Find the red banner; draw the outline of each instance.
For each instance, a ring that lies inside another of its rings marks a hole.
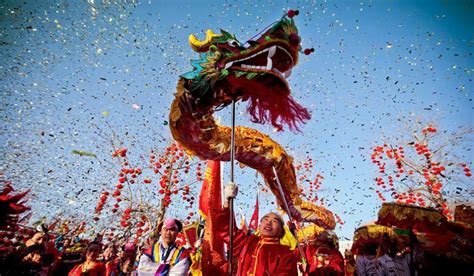
[[[259,218],[259,206],[258,193],[257,195],[255,207],[255,209],[251,218],[249,222],[249,228],[254,231],[256,231],[258,230]]]

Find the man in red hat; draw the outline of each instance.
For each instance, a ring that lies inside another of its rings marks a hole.
[[[157,241],[141,256],[138,268],[138,274],[142,276],[155,275],[187,275],[189,270],[190,262],[188,250],[183,247],[176,244],[176,239],[178,234],[183,228],[182,223],[176,219],[166,219],[161,227],[160,236],[160,240]]]
[[[294,253],[289,246],[280,244],[280,238],[284,236],[284,222],[281,216],[273,212],[270,212],[263,216],[260,222],[259,229],[259,235],[250,235],[236,228],[234,230],[233,251],[233,255],[237,260],[238,264],[237,269],[237,275],[252,275],[256,276],[263,275],[297,275],[297,261]],[[227,200],[224,204],[224,208],[218,217],[218,223],[222,226],[219,230],[219,234],[228,244],[229,238],[229,228],[228,224],[230,215],[228,207],[228,198],[235,198],[237,191],[237,186],[231,182],[225,189],[224,193]]]

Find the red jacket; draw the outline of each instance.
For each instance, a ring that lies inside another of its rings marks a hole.
[[[77,265],[69,272],[68,276],[79,276],[84,274],[82,273],[89,273],[86,275],[95,276],[105,276],[105,265],[100,262],[96,262],[92,268],[86,271],[83,271],[83,267],[84,263]]]
[[[308,260],[309,267],[309,271],[306,275],[314,276],[333,275],[344,275],[344,260],[342,255],[337,249],[326,246],[319,246],[307,245],[303,247],[306,256]]]
[[[273,275],[271,276],[297,275],[297,262],[295,256],[288,246],[280,244],[279,238],[264,238],[253,235],[248,235],[243,231],[236,228],[234,229],[233,254],[238,263],[237,272],[237,276],[250,275],[254,276]],[[229,218],[229,210],[225,209],[218,214],[217,223],[221,226],[217,234],[228,243],[229,239],[229,228],[228,224]]]

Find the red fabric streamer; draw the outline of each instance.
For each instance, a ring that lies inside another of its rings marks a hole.
[[[311,116],[306,108],[303,107],[298,103],[289,95],[286,96],[280,95],[273,97],[269,95],[264,97],[260,96],[254,96],[250,95],[247,110],[250,115],[252,122],[263,124],[269,122],[279,131],[283,129],[284,124],[288,125],[291,131],[300,132],[299,126],[311,118]]]

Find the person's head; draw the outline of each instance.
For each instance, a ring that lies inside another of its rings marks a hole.
[[[283,237],[284,233],[284,227],[283,229],[284,223],[283,218],[279,215],[273,212],[272,212],[265,214],[262,218],[260,222],[259,229],[260,235],[265,238],[279,238]]]
[[[135,244],[131,242],[127,243],[122,246],[122,253],[123,251],[121,258],[124,259],[134,259],[135,257],[136,251],[137,248]]]
[[[104,259],[107,260],[113,259],[116,255],[116,249],[114,244],[112,243],[113,244],[109,244],[104,251],[103,254]]]
[[[165,246],[169,246],[173,244],[175,241],[179,232],[182,230],[182,225],[180,221],[175,219],[166,219],[163,224],[161,231],[161,235],[162,241],[163,242]]]
[[[332,247],[336,247],[335,240],[337,238],[334,232],[330,230],[325,230],[318,235],[316,239],[316,243],[320,245],[324,245]]]
[[[368,243],[364,243],[361,248],[361,254],[359,255],[374,256],[375,256],[377,252],[377,248],[379,247],[379,244],[375,242],[366,242]]]
[[[94,243],[98,243],[101,244],[103,240],[103,235],[104,234],[100,233],[98,234],[97,234],[93,241]]]
[[[69,246],[71,244],[71,240],[69,239],[65,239],[63,243],[63,247],[65,247],[65,248]]]
[[[101,252],[101,245],[97,243],[91,243],[86,247],[85,254],[86,260],[91,261],[96,261],[99,256]]]
[[[25,248],[21,255],[21,263],[28,264],[35,264],[37,265],[41,263],[43,254],[44,254],[44,248],[42,245],[36,244],[35,245],[29,246]]]
[[[392,257],[394,257],[398,251],[398,247],[397,242],[396,240],[392,238],[391,240],[388,236],[389,235],[385,235],[383,240],[379,248],[379,254],[381,255],[386,254]]]
[[[329,242],[331,240],[330,235],[327,231],[325,231],[321,232],[317,237],[316,240],[321,243]]]

